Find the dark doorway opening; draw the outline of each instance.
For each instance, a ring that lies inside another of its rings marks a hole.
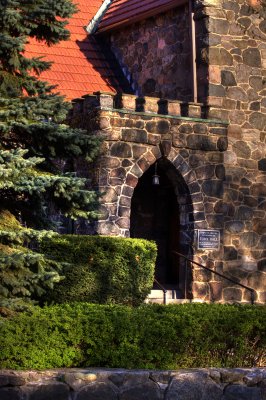
[[[179,288],[184,292],[183,272],[181,271],[183,262],[175,252],[188,254],[185,241],[191,242],[191,234],[189,233],[193,227],[189,221],[189,215],[193,215],[191,202],[187,187],[183,179],[171,162],[163,157],[156,162],[157,166],[154,164],[145,172],[139,180],[133,195],[131,205],[130,236],[133,238],[143,238],[156,241],[158,249],[158,254],[156,264],[155,279],[165,286]],[[157,169],[160,185],[153,185],[153,177]]]

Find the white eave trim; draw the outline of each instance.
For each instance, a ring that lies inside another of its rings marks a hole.
[[[96,31],[99,24],[104,15],[111,4],[112,2],[112,0],[104,0],[101,6],[97,12],[88,25],[87,24],[86,30],[89,34],[93,34]]]

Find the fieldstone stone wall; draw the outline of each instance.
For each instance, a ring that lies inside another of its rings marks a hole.
[[[185,195],[180,188],[176,187],[177,202],[180,207],[180,248],[183,253],[219,272],[223,271],[223,220],[224,216],[223,193],[223,183],[225,175],[223,155],[227,147],[227,124],[220,121],[203,118],[207,109],[201,104],[189,104],[176,101],[163,101],[157,98],[137,98],[132,95],[115,96],[100,93],[93,96],[88,96],[75,104],[71,120],[73,125],[89,128],[104,138],[101,155],[93,169],[95,171],[94,184],[103,193],[101,211],[102,215],[95,225],[86,225],[80,233],[86,233],[121,236],[130,236],[131,199],[139,179],[146,170],[158,160],[164,157],[173,165],[177,173],[183,180],[189,195]],[[213,274],[191,265],[192,270],[191,295],[194,299],[210,301],[227,301],[228,283]],[[197,229],[218,229],[221,234],[221,245],[219,250],[209,250],[201,251],[197,249]],[[241,301],[250,301],[250,293],[244,290],[241,294]]]
[[[81,369],[52,370],[39,372],[35,371],[16,372],[0,370],[0,400],[48,400],[52,399],[63,400],[180,400],[266,400],[266,368],[256,369],[213,369],[205,369],[170,371],[127,370]]]
[[[110,39],[111,48],[116,57],[132,85],[134,92],[141,96],[151,96],[182,100],[183,101],[191,101],[192,95],[191,81],[190,77],[191,71],[191,59],[189,29],[188,6],[186,5],[148,19],[123,28],[111,34]]]
[[[210,116],[221,117],[228,120],[239,133],[244,129],[253,129],[265,132],[265,82],[266,38],[265,17],[266,13],[265,6],[256,7],[254,3],[263,4],[259,1],[245,0],[205,0],[196,2],[195,16],[197,31],[197,43],[198,47],[197,58],[198,72],[200,80],[205,80],[206,88],[205,96],[201,98],[202,102],[206,100],[210,106]],[[264,141],[266,134],[262,134],[260,140]]]
[[[135,92],[144,97],[125,95],[113,97],[109,93],[86,97],[75,103],[72,118],[72,125],[83,127],[104,137],[102,153],[93,169],[95,173],[93,179],[94,185],[102,191],[101,217],[95,225],[78,226],[78,232],[83,233],[130,236],[131,199],[139,179],[148,168],[163,157],[171,163],[187,188],[186,193],[176,185],[175,190],[180,208],[180,248],[183,253],[208,266],[256,290],[256,301],[263,303],[266,299],[266,114],[265,84],[266,68],[266,36],[265,11],[257,0],[197,0],[195,4],[198,92],[201,103],[196,104],[187,102],[191,97],[191,89],[188,84],[191,71],[188,7],[184,6],[127,27],[112,33],[110,39],[112,49],[134,87]],[[216,277],[210,272],[192,266],[191,295],[194,299],[209,301],[250,301],[250,292]],[[198,251],[196,243],[196,229],[218,229],[221,234],[221,246],[219,251]],[[81,162],[77,167],[86,177],[86,167]]]
[[[224,221],[225,225],[224,236],[224,272],[248,285],[258,288],[260,292],[259,299],[264,303],[266,299],[266,279],[266,131],[266,43],[265,2],[263,10],[261,1],[247,1],[213,0],[197,2],[196,22],[198,27],[198,38],[201,45],[198,49],[198,61],[200,77],[204,75],[207,65],[209,82],[207,86],[206,99],[209,105],[209,117],[223,118],[229,120],[228,135],[228,149],[224,155],[225,178],[224,189]],[[235,290],[235,298],[240,298],[241,294]]]
[[[262,225],[265,220],[265,195],[262,183],[265,172],[258,168],[247,172],[247,153],[251,157],[259,154],[257,148],[251,150],[251,142],[238,141],[227,151],[227,123],[212,119],[205,119],[209,108],[201,104],[186,103],[149,97],[140,98],[133,95],[122,95],[116,96],[106,93],[98,93],[93,96],[87,96],[75,103],[71,120],[72,125],[86,128],[103,138],[102,151],[91,171],[95,171],[92,179],[94,186],[103,193],[100,210],[101,216],[96,223],[76,227],[76,233],[87,233],[130,237],[131,200],[138,181],[145,171],[158,160],[164,158],[169,161],[186,187],[185,191],[175,183],[175,191],[180,210],[180,251],[212,269],[255,289],[255,301],[265,302],[265,236]],[[250,302],[251,292],[194,265],[188,265],[191,276],[189,288],[182,288],[183,292],[187,291],[191,299],[203,301]],[[215,229],[221,232],[221,245],[219,250],[198,250],[197,245],[197,229]],[[81,163],[76,168],[88,176],[88,167]],[[181,279],[187,267],[180,257]],[[232,167],[228,162],[228,157],[236,157]],[[261,159],[256,165],[264,165]],[[254,181],[260,176],[260,181]],[[257,225],[253,225],[255,219]]]

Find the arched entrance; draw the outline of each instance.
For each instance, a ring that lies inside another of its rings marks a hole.
[[[184,265],[184,261],[175,252],[188,255],[193,239],[193,213],[192,205],[187,186],[181,175],[167,158],[162,157],[145,172],[139,180],[134,192],[131,203],[130,236],[133,238],[143,238],[156,241],[158,249],[158,254],[156,264],[155,279],[167,288],[171,288],[180,289],[181,296],[184,296],[184,292],[188,293],[188,280],[191,281],[190,273]],[[153,180],[156,170],[159,177],[159,185],[154,184]],[[186,274],[184,274],[184,268],[186,268]]]

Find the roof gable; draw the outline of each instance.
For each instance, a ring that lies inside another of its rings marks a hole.
[[[128,25],[133,23],[139,21],[166,11],[183,4],[187,2],[187,0],[114,0],[111,4],[102,18],[99,24],[97,32],[103,32],[115,29],[117,29],[122,26]]]

